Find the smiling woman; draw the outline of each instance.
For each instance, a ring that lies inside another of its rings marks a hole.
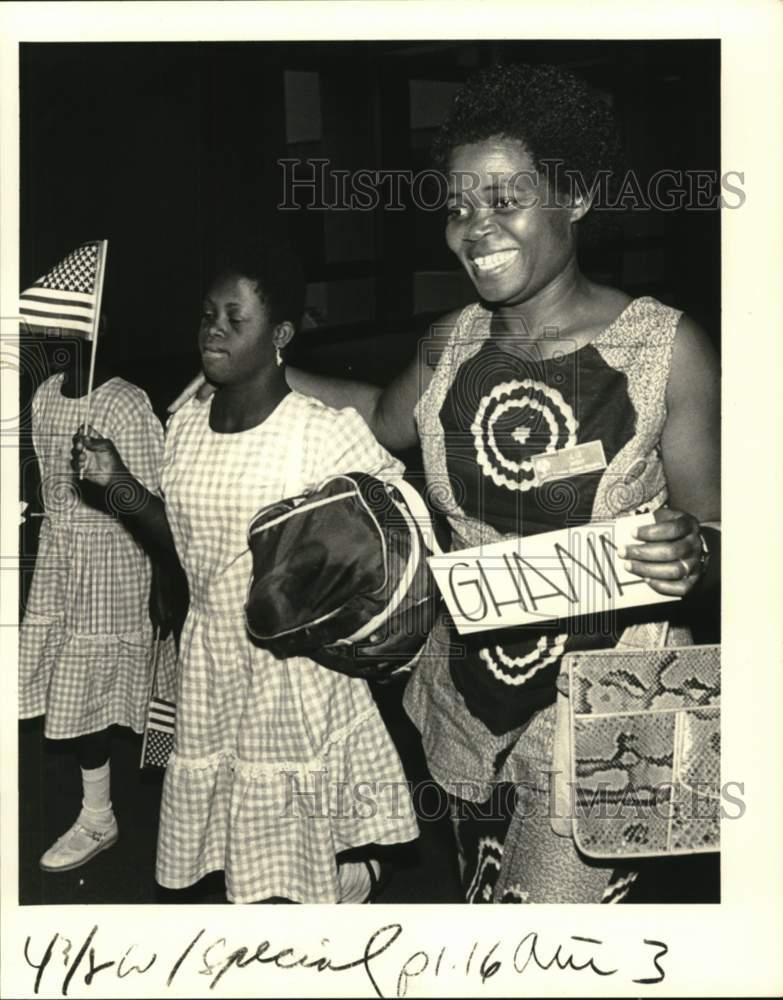
[[[505,313],[548,286],[557,278],[560,283],[573,279],[576,269],[573,247],[572,223],[578,222],[589,208],[582,198],[567,206],[554,205],[550,199],[546,179],[538,173],[523,144],[515,139],[494,138],[488,141],[459,147],[453,152],[449,173],[451,184],[446,232],[447,243],[469,275],[482,299],[489,303],[498,303],[500,314]]]
[[[405,449],[420,441],[431,499],[450,522],[452,550],[645,512],[656,515],[622,554],[626,568],[663,596],[685,598],[675,627],[657,604],[634,612],[615,612],[608,627],[603,616],[458,637],[445,616],[436,625],[405,693],[406,711],[420,730],[430,771],[451,794],[466,899],[471,902],[616,902],[625,896],[636,875],[587,860],[547,813],[549,776],[554,768],[556,682],[567,651],[691,641],[687,626],[698,618],[699,601],[714,593],[718,575],[719,531],[718,368],[706,335],[687,316],[647,296],[635,298],[586,278],[576,256],[579,230],[602,205],[594,203],[599,175],[615,180],[619,146],[609,106],[576,77],[555,67],[501,65],[479,73],[460,90],[434,144],[435,159],[450,179],[446,241],[474,285],[478,301],[435,322],[416,359],[386,390],[289,371],[289,383],[334,404],[350,402],[363,413],[382,444]],[[557,480],[540,478],[541,456],[559,452]],[[586,445],[602,460],[581,470],[574,451]]]

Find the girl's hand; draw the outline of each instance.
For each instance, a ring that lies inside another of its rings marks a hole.
[[[662,507],[655,512],[656,523],[640,527],[633,533],[639,541],[619,548],[618,553],[625,563],[627,569],[643,578],[658,593],[675,597],[682,597],[689,593],[699,581],[704,569],[704,553],[699,522],[690,514]]]
[[[99,436],[89,424],[86,428],[82,426],[73,437],[71,468],[86,479],[104,487],[108,486],[118,478],[129,473],[114,445],[110,440]]]
[[[196,398],[201,402],[203,402],[210,398],[216,391],[216,386],[205,380],[201,386],[198,389],[196,393]]]

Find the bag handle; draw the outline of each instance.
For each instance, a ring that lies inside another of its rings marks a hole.
[[[416,530],[415,519],[410,511],[404,505],[398,508],[404,519],[410,532],[411,542],[411,548],[408,560],[395,590],[391,596],[387,605],[364,625],[347,638],[338,641],[335,645],[345,645],[360,641],[369,637],[378,626],[392,616],[413,584],[420,559],[419,535]]]
[[[386,480],[397,489],[402,495],[424,540],[425,545],[433,555],[442,555],[443,551],[437,540],[431,516],[426,504],[416,488],[401,477],[394,477]]]

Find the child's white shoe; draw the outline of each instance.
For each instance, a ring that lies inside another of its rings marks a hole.
[[[118,840],[118,826],[115,818],[112,814],[110,823],[97,829],[84,823],[83,813],[70,829],[51,846],[40,859],[40,867],[45,871],[68,871],[83,865],[100,852],[112,846]]]

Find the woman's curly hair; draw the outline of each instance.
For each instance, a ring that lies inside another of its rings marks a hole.
[[[588,191],[604,171],[608,193],[624,167],[618,130],[612,110],[602,96],[573,74],[553,65],[501,64],[480,71],[467,80],[457,93],[450,111],[435,137],[432,152],[436,166],[445,172],[455,147],[498,137],[520,141],[538,171],[547,170],[550,178],[556,178],[558,191],[571,191],[569,176],[576,175]],[[543,161],[558,161],[557,174]]]

